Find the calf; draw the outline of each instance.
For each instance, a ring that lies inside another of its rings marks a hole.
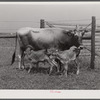
[[[79,74],[79,64],[77,60],[79,54],[81,49],[82,49],[82,47],[78,47],[78,48],[74,46],[72,46],[69,50],[61,51],[59,51],[55,53],[53,53],[53,56],[55,56],[55,58],[59,59],[62,64],[64,68],[64,73],[66,76],[67,78],[68,67],[68,63],[71,61],[75,61],[75,63],[77,66],[77,74]]]
[[[32,50],[28,47],[26,51],[27,52],[24,52],[27,57],[27,58],[29,61],[29,68],[28,73],[31,71],[33,64],[36,64],[37,70],[38,68],[39,61],[40,62],[44,62],[42,63],[47,62],[51,65],[50,68],[49,74],[51,74],[53,66],[57,66],[57,63],[53,61],[53,57],[49,57],[51,56],[47,54],[46,50],[32,51],[34,50]],[[29,49],[29,50],[28,51],[28,49]]]

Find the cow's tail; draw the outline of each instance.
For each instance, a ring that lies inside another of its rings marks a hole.
[[[14,63],[16,54],[17,46],[17,33],[16,31],[15,43],[15,49],[13,54],[12,57],[11,65]]]

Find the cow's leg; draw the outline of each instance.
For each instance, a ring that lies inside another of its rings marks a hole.
[[[59,63],[57,59],[56,58],[51,61],[55,64],[57,71],[58,73],[59,71]],[[57,65],[57,66],[56,67],[56,65]]]
[[[62,62],[60,61],[61,60],[56,58],[55,60],[57,63],[58,67],[56,68],[58,68],[58,72],[61,72],[59,73],[63,72],[63,69]]]
[[[24,61],[24,57],[25,57],[24,51],[22,51],[22,55],[21,64],[22,69],[25,69]]]
[[[56,62],[54,58],[52,61],[54,67],[55,66],[57,68],[57,72],[59,72],[59,63]]]
[[[77,71],[76,73],[78,76],[79,72],[79,65],[77,67]]]
[[[31,72],[31,68],[29,68],[28,73],[30,73]]]
[[[22,55],[18,54],[18,68],[21,69],[21,56]]]
[[[49,60],[47,60],[50,65],[51,65],[50,67],[49,76],[51,74],[54,64]]]
[[[58,73],[59,71],[59,63],[57,59],[52,55],[50,55],[49,59],[51,62],[54,68],[54,66],[55,66],[57,70]]]
[[[67,78],[68,72],[68,62],[64,64],[64,73]]]
[[[59,73],[59,63],[56,62],[55,59],[51,59],[53,60],[49,63],[51,63],[51,72],[54,66],[57,68],[57,73]]]
[[[32,64],[30,62],[29,67],[28,73],[30,73],[32,68]]]
[[[78,58],[77,60],[76,58],[75,63],[77,67],[77,71],[76,74],[78,75],[79,74],[80,64],[78,61]]]
[[[23,51],[20,47],[20,51],[18,56],[19,58],[19,65],[18,63],[19,69],[24,69],[24,49]]]
[[[52,71],[54,65],[50,62],[48,63],[51,65],[50,68],[49,75],[51,75]]]

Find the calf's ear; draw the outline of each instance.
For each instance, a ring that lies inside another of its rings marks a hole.
[[[76,52],[77,52],[78,48],[74,48],[73,51]]]

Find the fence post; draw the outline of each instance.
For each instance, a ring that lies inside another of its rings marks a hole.
[[[40,28],[45,28],[45,23],[44,19],[41,19],[40,22]]]
[[[90,68],[93,69],[95,68],[95,33],[96,23],[96,19],[93,15],[92,17],[92,21],[91,30],[91,61]]]

